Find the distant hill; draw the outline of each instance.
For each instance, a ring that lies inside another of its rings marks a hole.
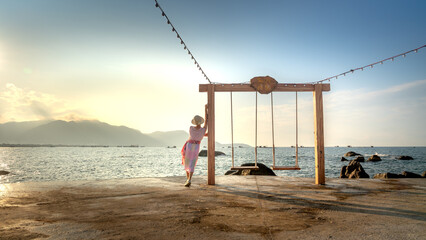
[[[70,145],[108,145],[112,146],[119,145],[159,146],[164,146],[181,145],[188,138],[188,134],[184,131],[162,132],[157,132],[150,134],[144,134],[137,130],[122,126],[114,126],[98,121],[65,121],[57,120],[55,121],[16,122],[0,124],[0,143],[17,144],[47,144]]]
[[[115,126],[99,121],[65,121],[59,120],[49,121],[11,122],[0,124],[0,144],[26,144],[77,145],[101,145],[116,146],[133,145],[159,147],[170,147],[175,146],[178,148],[182,147],[185,142],[189,137],[188,133],[183,130],[163,132],[159,131],[147,134],[142,133],[138,130],[122,126]],[[216,141],[216,148],[227,148],[231,144],[221,144]],[[245,144],[235,143],[233,147],[251,147]],[[206,136],[201,143],[202,148],[208,145]]]
[[[182,130],[178,130],[180,131],[159,132],[161,131],[154,132],[150,134],[147,134],[148,136],[153,138],[167,145],[168,146],[175,146],[179,147],[182,146],[189,137],[188,133]]]
[[[21,135],[22,135],[29,130],[39,126],[51,122],[49,121],[29,121],[27,122],[10,122],[2,124],[0,124],[0,143],[4,142],[5,141],[9,143],[15,143],[19,142],[19,139]]]

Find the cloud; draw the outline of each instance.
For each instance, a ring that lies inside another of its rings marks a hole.
[[[53,95],[26,89],[20,88],[11,83],[8,83],[3,86],[0,86],[0,122],[17,121],[51,120],[51,119],[74,120],[79,120],[88,119],[83,112],[74,109],[65,101]]]
[[[423,122],[426,121],[426,99],[423,94],[426,90],[426,80],[419,80],[390,87],[374,91],[368,91],[365,89],[357,89],[345,91],[337,91],[326,94],[324,100],[325,122],[328,135],[328,144],[333,145],[343,145],[347,144],[356,145],[420,145],[425,144],[424,136],[426,136],[426,132],[423,127]]]
[[[395,86],[382,90],[375,91],[370,93],[369,94],[373,96],[378,96],[393,93],[395,93],[407,90],[414,88],[420,87],[424,85],[426,86],[426,79],[424,80],[420,80],[407,83]]]
[[[327,101],[331,105],[335,104],[337,105],[341,105],[349,101],[357,101],[361,100],[365,101],[384,96],[399,93],[408,90],[426,86],[426,79],[424,80],[420,80],[407,83],[395,86],[390,87],[385,89],[373,91],[368,91],[365,89],[360,89],[332,92],[326,95]]]

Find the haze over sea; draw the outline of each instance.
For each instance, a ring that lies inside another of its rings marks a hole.
[[[150,147],[1,147],[0,152],[0,170],[6,170],[11,174],[0,176],[0,183],[51,181],[90,180],[105,179],[117,179],[151,177],[184,176],[184,171],[181,163],[180,148]],[[340,161],[341,157],[348,151],[352,151],[362,154],[367,160],[370,155],[377,154],[383,160],[379,162],[365,162],[361,164],[371,178],[377,173],[386,172],[400,173],[405,170],[419,174],[426,170],[426,147],[326,147],[325,152],[325,170],[327,178],[339,178],[341,167],[349,163]],[[314,177],[314,148],[299,148],[299,161],[300,171],[274,171],[278,176],[306,177]],[[231,148],[226,147],[215,149],[225,153],[226,156],[216,156],[216,175],[223,175],[231,166]],[[276,147],[277,165],[294,165],[295,148]],[[248,147],[244,148],[235,148],[235,166],[248,162],[253,162],[254,156],[254,148]],[[272,148],[258,148],[258,161],[268,166],[272,166]],[[194,176],[207,175],[207,157],[199,157]],[[412,156],[414,160],[396,160],[396,156],[407,155]]]

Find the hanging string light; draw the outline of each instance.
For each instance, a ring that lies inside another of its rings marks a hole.
[[[346,76],[347,73],[352,73],[358,70],[359,70],[363,71],[365,67],[366,68],[368,67],[372,68],[377,64],[383,64],[384,62],[389,60],[394,61],[395,58],[403,56],[405,58],[407,54],[412,53],[410,52],[418,53],[419,50],[426,47],[426,45],[424,45],[422,46],[417,48],[388,58],[382,60],[362,67],[352,69],[343,73],[330,77],[314,82],[312,82],[312,84],[321,83],[327,81],[329,81],[334,78],[336,79],[340,76]]]
[[[177,37],[180,41],[181,45],[185,46],[184,47],[184,50],[187,50],[188,54],[190,55],[192,60],[194,60],[194,63],[207,81],[211,84],[213,84],[212,83],[204,71],[200,66],[198,62],[193,55],[183,40],[180,35],[175,28],[166,14],[157,1],[158,0],[155,0],[155,6],[161,10],[162,16],[166,18],[167,22],[167,24],[171,25],[172,29],[172,32],[176,32],[176,35]]]
[[[328,81],[330,82],[333,79],[338,79],[339,76],[346,76],[346,74],[350,73],[354,73],[354,72],[359,70],[363,71],[364,69],[368,67],[372,68],[377,64],[382,64],[387,61],[389,60],[394,61],[395,58],[403,56],[405,58],[407,54],[411,53],[412,52],[418,53],[419,50],[426,47],[426,45],[417,48],[388,58],[382,60],[371,64],[366,65],[362,67],[355,68],[337,75],[320,80],[319,81],[311,82],[311,84],[316,84]],[[157,0],[155,0],[155,6],[160,9],[162,16],[166,18],[167,22],[167,24],[171,25],[172,29],[172,32],[175,32],[177,37],[180,41],[181,45],[183,45],[184,48],[191,57],[192,60],[194,60],[194,63],[206,80],[211,84],[213,84],[212,83],[202,68],[189,49],[186,44],[181,37],[162,8],[159,4]]]

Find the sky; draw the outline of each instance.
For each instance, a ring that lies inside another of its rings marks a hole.
[[[156,131],[188,130],[193,115],[204,115],[207,94],[198,92],[199,85],[208,83],[199,72],[152,0],[75,0],[71,1],[45,0],[0,0],[0,122],[46,120],[97,120],[114,125],[123,125],[148,133]],[[256,76],[271,76],[281,83],[302,83],[316,81],[426,45],[426,2],[422,0],[328,1],[289,1],[283,0],[233,1],[159,0],[160,4],[212,82],[225,83],[246,82]],[[426,146],[426,47],[418,52],[331,81],[331,91],[324,94],[325,146]],[[278,147],[295,145],[295,93],[275,93],[274,100],[275,143]],[[255,93],[233,93],[234,123],[234,141],[254,145],[255,117]],[[312,93],[298,93],[298,117],[299,145],[310,146],[314,145]],[[216,140],[222,143],[231,143],[229,93],[216,93]],[[269,95],[259,95],[258,116],[258,144],[271,146],[271,108]]]

